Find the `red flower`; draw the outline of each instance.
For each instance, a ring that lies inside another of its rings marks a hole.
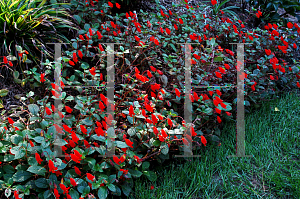
[[[9,66],[11,66],[12,68],[13,65],[11,61],[9,61]]]
[[[110,2],[108,2],[108,5],[112,8],[113,8],[113,4]]]
[[[75,66],[75,63],[74,62],[70,60],[68,63],[73,66]]]
[[[79,35],[79,38],[82,40],[84,40],[84,37],[81,35]]]
[[[223,94],[217,89],[216,91],[219,96],[221,96]]]
[[[71,158],[74,162],[79,163],[80,163],[81,158],[75,155],[76,154],[71,154]]]
[[[221,114],[221,110],[220,110],[217,108],[215,108],[216,112],[219,114]]]
[[[199,97],[195,91],[194,93],[194,98],[197,102],[199,99]]]
[[[297,83],[297,87],[300,88],[300,83],[298,81]]]
[[[132,104],[129,109],[129,114],[131,118],[134,114],[134,110]]]
[[[167,133],[162,129],[161,128],[161,133],[164,138],[168,137]]]
[[[70,178],[70,182],[74,187],[78,185],[77,184],[76,181],[72,178]]]
[[[159,132],[158,131],[156,127],[153,127],[153,131],[156,136],[157,136]]]
[[[104,51],[104,50],[101,44],[99,44],[99,47],[100,51]]]
[[[232,115],[232,113],[226,112],[227,115],[230,116]]]
[[[42,73],[40,76],[40,82],[43,82],[41,83],[45,82],[44,76],[45,78],[45,73]]]
[[[218,67],[221,73],[226,74],[226,72],[224,68],[220,67]]]
[[[38,163],[41,164],[42,160],[43,161],[38,153],[35,153],[35,158]]]
[[[179,20],[180,24],[183,24],[183,21],[180,17]]]
[[[29,143],[30,142],[31,147],[34,147],[34,145],[32,141],[30,139]]]
[[[79,49],[78,51],[78,55],[82,60],[83,55],[81,51]]]
[[[49,168],[49,172],[55,173],[55,170],[59,169],[58,168],[54,166],[54,164],[52,160],[49,160],[48,163]]]
[[[78,167],[74,166],[74,169],[77,175],[81,176],[81,172]]]
[[[168,118],[167,121],[168,119],[168,124],[171,128],[173,126],[173,122],[171,121],[172,120]]]
[[[211,3],[213,6],[217,4],[217,1],[215,0],[211,0]]]
[[[269,49],[265,49],[265,52],[268,56],[271,55],[271,50]]]
[[[72,111],[72,110],[69,106],[65,106],[66,111],[69,113],[73,112]]]
[[[182,138],[183,143],[188,146],[189,144],[189,142],[184,138]]]
[[[72,133],[71,137],[72,135],[72,140],[76,143],[78,144],[79,139],[75,133],[75,132],[72,131],[71,133]]]
[[[221,73],[217,72],[215,72],[216,76],[221,79],[222,79],[222,77]]]
[[[206,138],[205,137],[201,135],[201,141],[204,146],[206,146],[207,142]]]
[[[65,185],[61,183],[60,186],[60,187],[63,191],[63,194],[66,194],[64,193],[68,194],[69,193],[68,189],[69,191],[70,187],[68,188],[67,189]]]
[[[227,105],[226,105],[222,102],[220,103],[222,108],[226,109]]]
[[[156,124],[158,120],[154,114],[152,114],[151,118],[152,116],[152,120],[153,124]]]
[[[153,190],[154,189],[154,185],[151,185],[150,190]]]
[[[194,129],[195,128],[191,127],[191,132],[192,136],[197,136],[197,134]]]
[[[274,77],[271,75],[270,74],[270,79],[273,80],[274,80]]]
[[[140,40],[141,39],[137,36],[134,36],[136,41],[139,42]]]
[[[116,3],[116,6],[119,10],[121,6],[120,5],[120,4]]]
[[[54,194],[56,198],[59,198],[60,196],[58,191],[55,187],[54,192]]]
[[[128,139],[125,139],[125,143],[130,147],[133,148],[133,145],[132,147],[133,143],[133,142]]]
[[[217,115],[217,120],[220,124],[222,122],[221,118],[218,116]]]
[[[176,87],[175,89],[175,93],[177,97],[180,97],[180,92]]]
[[[4,64],[7,64],[8,62],[7,58],[4,56],[3,58]]]
[[[8,121],[11,125],[14,124],[14,121],[9,117],[8,116]]]
[[[85,134],[87,133],[87,129],[84,127],[86,126],[80,125],[81,132]]]
[[[92,181],[96,180],[95,179],[95,176],[91,175],[93,174],[88,173],[86,174],[88,179]]]
[[[152,112],[153,112],[153,108],[148,104],[145,104],[145,107],[147,111]]]
[[[157,71],[159,75],[163,75],[163,72],[159,70],[157,70]]]
[[[174,27],[177,31],[178,30],[178,26],[175,24],[174,23]]]
[[[116,156],[114,154],[113,158],[114,162],[119,165],[120,163],[120,159]]]
[[[96,72],[95,73],[95,68],[93,67],[89,70],[92,75],[95,76]]]
[[[14,192],[15,199],[23,199],[19,197],[18,192],[16,189]]]
[[[288,28],[291,29],[293,28],[293,24],[290,22],[288,22],[287,25]]]
[[[294,42],[293,47],[294,48],[295,48],[296,50],[297,46]]]
[[[170,35],[171,32],[170,29],[166,28],[167,35],[168,33]]]

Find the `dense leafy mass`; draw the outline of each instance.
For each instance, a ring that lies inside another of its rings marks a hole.
[[[64,51],[61,58],[61,81],[55,80],[53,71],[57,70],[57,62],[48,60],[42,64],[42,70],[37,66],[25,71],[26,79],[24,83],[30,84],[33,89],[42,89],[42,93],[30,92],[20,99],[25,105],[15,111],[26,110],[26,116],[18,118],[12,116],[5,119],[0,126],[0,179],[1,189],[7,197],[24,198],[90,198],[94,196],[105,199],[110,194],[127,197],[131,191],[133,178],[144,176],[151,181],[156,181],[156,173],[150,170],[150,163],[154,160],[161,162],[169,158],[172,149],[177,149],[178,153],[183,153],[183,146],[192,141],[194,150],[200,150],[209,145],[221,143],[219,139],[221,125],[228,120],[234,120],[236,100],[236,89],[229,87],[211,87],[207,89],[194,89],[188,96],[193,105],[187,109],[191,112],[193,124],[186,124],[184,118],[183,104],[185,100],[185,46],[177,43],[193,43],[191,47],[192,85],[218,86],[235,85],[237,78],[245,81],[245,105],[250,106],[270,94],[275,94],[277,87],[300,87],[298,80],[300,76],[298,62],[292,65],[284,60],[289,54],[297,49],[298,37],[300,30],[297,24],[288,23],[286,27],[279,24],[267,24],[264,29],[246,30],[245,25],[241,20],[226,17],[223,10],[215,11],[220,7],[217,1],[211,1],[211,6],[205,9],[202,4],[192,8],[186,0],[183,5],[173,4],[173,10],[167,10],[158,4],[156,13],[137,13],[130,12],[114,15],[108,14],[113,6],[120,8],[120,4],[108,2],[101,10],[97,10],[97,1],[87,6],[83,2],[72,1],[70,8],[76,8],[78,13],[72,16],[82,29],[78,31],[78,37],[71,39],[71,47]],[[113,52],[115,67],[115,97],[113,102],[106,97],[107,91],[106,85],[111,80],[107,77],[108,57]],[[245,46],[245,60],[244,73],[237,77],[237,72],[241,69],[236,57],[235,47],[229,43],[252,43]],[[18,65],[16,61],[10,61],[4,55],[2,64],[7,67]],[[185,8],[188,14],[177,15],[178,8]],[[0,93],[1,97],[7,95],[8,90],[2,89]],[[115,43],[115,49],[111,49],[106,43]],[[260,17],[262,13],[252,13],[254,17]],[[18,79],[19,73],[14,71],[14,78]],[[189,131],[191,136],[183,136],[185,131]],[[18,53],[24,53],[20,44]],[[109,157],[107,152],[112,150],[113,154]],[[96,17],[88,18],[88,13]],[[105,114],[110,110],[114,114]]]

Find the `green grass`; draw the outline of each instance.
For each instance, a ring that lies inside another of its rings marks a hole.
[[[134,191],[129,198],[168,198],[172,199],[177,198],[241,198],[300,198],[300,148],[299,144],[300,128],[300,95],[294,92],[290,92],[280,97],[264,103],[260,109],[253,109],[245,115],[246,151],[246,155],[255,155],[251,158],[244,157],[236,158],[227,158],[227,156],[235,154],[236,127],[236,123],[227,123],[222,132],[221,138],[222,142],[221,146],[207,146],[199,153],[202,157],[191,159],[187,161],[182,160],[166,165],[157,168],[156,172],[158,176],[158,180],[153,183],[142,178],[135,181]],[[151,183],[155,188],[150,190]],[[275,111],[276,106],[280,111]]]

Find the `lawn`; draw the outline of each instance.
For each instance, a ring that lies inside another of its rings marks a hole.
[[[203,158],[194,158],[186,161],[178,160],[169,165],[163,165],[157,169],[158,178],[157,182],[153,183],[155,189],[151,190],[151,183],[142,179],[137,180],[134,187],[135,191],[130,198],[300,198],[300,166],[299,162],[300,108],[299,94],[294,92],[290,92],[280,97],[273,99],[264,103],[261,109],[252,109],[249,113],[245,115],[245,131],[246,137],[245,144],[246,155],[253,155],[253,158],[244,157],[236,158],[226,157],[235,154],[236,123],[226,123],[225,128],[223,129],[221,138],[223,142],[219,147],[208,146],[205,150],[200,152]]]

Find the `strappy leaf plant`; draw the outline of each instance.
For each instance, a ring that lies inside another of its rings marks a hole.
[[[52,56],[49,49],[54,48],[50,45],[45,44],[47,43],[62,42],[68,43],[69,41],[64,34],[69,29],[77,29],[74,23],[70,20],[70,16],[66,10],[60,6],[59,8],[54,8],[53,5],[45,5],[46,0],[0,0],[0,52],[1,56],[6,56],[10,54],[17,57],[17,50],[16,45],[21,46],[28,51],[30,56],[27,62],[31,59],[36,63],[40,60],[41,54]]]

